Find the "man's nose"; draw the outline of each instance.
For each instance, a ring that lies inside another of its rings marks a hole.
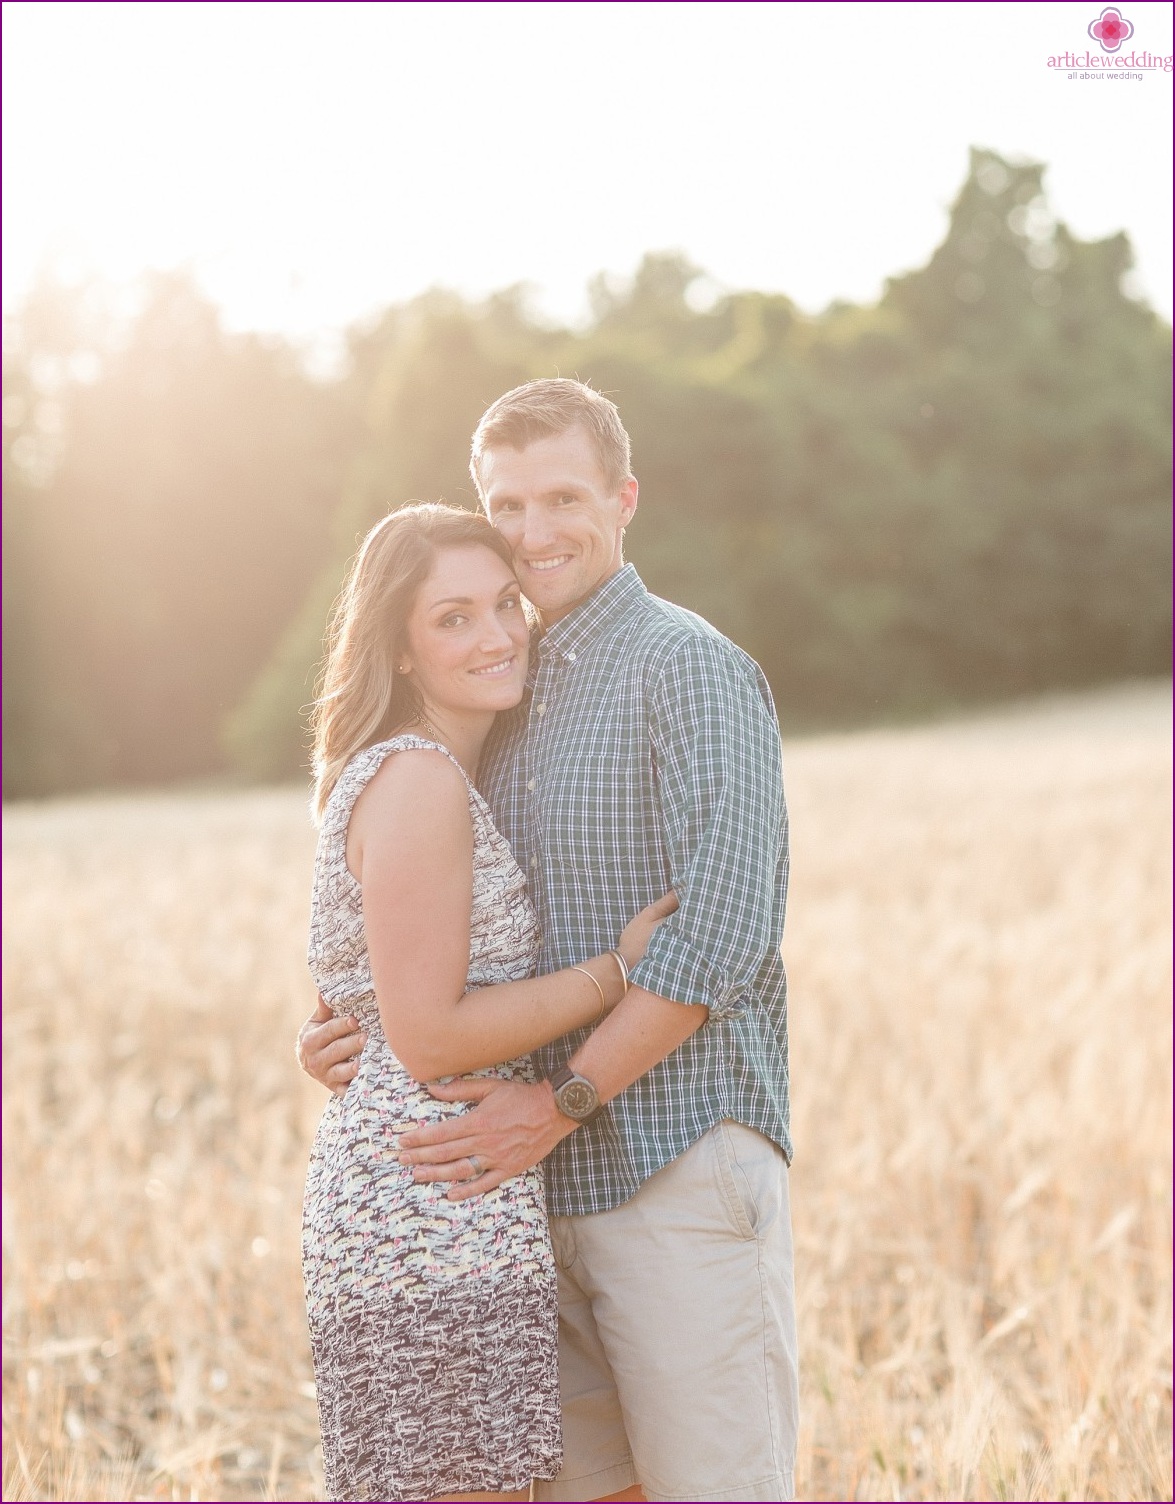
[[[539,506],[527,506],[523,518],[523,526],[520,547],[526,552],[539,552],[550,545],[553,535],[551,520],[547,508]]]

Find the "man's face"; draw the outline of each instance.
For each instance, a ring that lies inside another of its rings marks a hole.
[[[489,518],[513,547],[515,569],[524,594],[539,609],[548,626],[570,612],[622,565],[622,532],[637,506],[637,482],[630,477],[615,492],[606,485],[595,449],[586,431],[577,425],[560,434],[541,439],[519,451],[507,446],[488,450],[482,457],[480,475],[484,503]]]

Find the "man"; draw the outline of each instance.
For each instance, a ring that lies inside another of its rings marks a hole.
[[[545,1158],[552,1233],[560,1276],[560,1358],[566,1461],[558,1480],[535,1486],[538,1499],[768,1500],[792,1498],[798,1400],[790,1219],[786,985],[779,953],[787,879],[787,838],[777,722],[766,681],[751,659],[698,616],[651,596],[623,555],[623,535],[638,506],[627,437],[613,403],[575,380],[538,380],[509,392],[488,408],[473,438],[471,471],[489,518],[510,541],[521,586],[543,617],[526,701],[498,723],[480,780],[499,825],[527,875],[543,932],[540,974],[609,948],[630,915],[672,886],[681,906],[657,931],[623,1001],[597,1029],[572,1035],[537,1053],[546,1079],[534,1084],[460,1080],[433,1088],[437,1096],[478,1104],[466,1115],[401,1136],[401,1150],[419,1179],[453,1181],[450,1197],[478,1194]],[[339,1090],[353,1074],[354,1024],[317,1015],[302,1030],[299,1056],[309,1073]]]

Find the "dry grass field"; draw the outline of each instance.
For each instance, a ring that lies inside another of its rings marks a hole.
[[[796,1162],[793,1174],[804,1391],[798,1493],[819,1499],[1148,1499],[1171,1498],[1171,1328],[1170,690],[1144,685],[936,726],[806,740],[787,748],[795,874],[785,953],[791,969]],[[307,1148],[321,1100],[293,1067],[292,1034],[312,1001],[302,959],[313,836],[299,791],[79,800],[10,808],[5,816],[4,1287],[4,1499],[319,1499],[315,1412],[298,1272],[299,1201]]]

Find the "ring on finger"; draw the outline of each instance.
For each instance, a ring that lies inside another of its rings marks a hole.
[[[483,1174],[485,1169],[482,1161],[478,1155],[474,1154],[469,1156],[469,1162],[472,1168],[472,1174],[469,1178],[476,1178]]]

